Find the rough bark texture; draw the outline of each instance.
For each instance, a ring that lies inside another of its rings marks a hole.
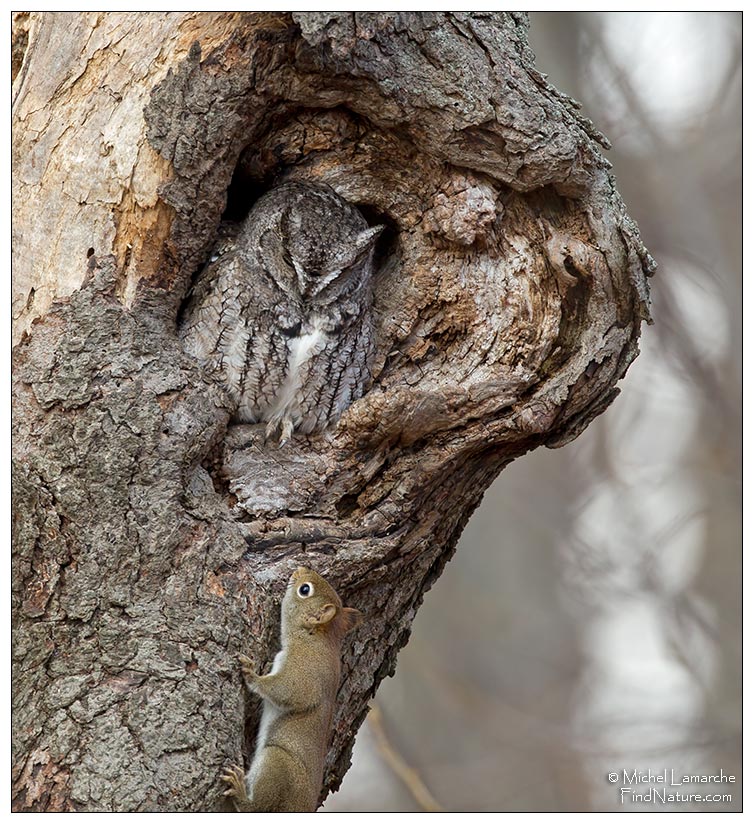
[[[652,266],[598,149],[606,140],[534,69],[525,15],[481,13],[299,13],[45,14],[18,16],[14,49],[15,246],[13,307],[18,342],[14,352],[14,806],[24,810],[214,810],[226,808],[218,778],[222,767],[250,754],[258,708],[243,692],[236,656],[243,650],[263,666],[276,651],[279,598],[291,568],[303,562],[318,569],[368,619],[350,640],[323,794],[337,787],[349,763],[351,743],[379,681],[391,673],[423,594],[439,574],[484,490],[507,463],[540,444],[558,446],[575,436],[617,396],[616,383],[635,356]],[[284,448],[264,445],[255,427],[230,426],[222,391],[180,347],[175,330],[182,303],[224,220],[239,220],[262,191],[284,177],[326,181],[378,222],[387,222],[376,299],[379,354],[373,387],[326,436],[298,437]]]

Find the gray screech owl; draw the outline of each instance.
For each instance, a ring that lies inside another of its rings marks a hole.
[[[219,368],[233,404],[236,420],[250,423],[267,422],[267,437],[280,433],[280,443],[287,441],[295,429],[308,433],[322,429],[339,418],[346,408],[363,394],[367,386],[374,349],[372,311],[373,253],[375,241],[384,226],[369,227],[360,212],[328,186],[292,182],[279,186],[261,197],[251,210],[234,241],[216,253],[199,277],[180,330],[186,351]]]

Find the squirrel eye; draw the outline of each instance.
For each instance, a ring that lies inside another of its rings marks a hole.
[[[306,598],[313,594],[313,586],[307,582],[299,586],[298,591],[298,595],[303,598]]]

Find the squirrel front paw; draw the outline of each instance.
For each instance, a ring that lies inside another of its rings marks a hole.
[[[259,676],[258,676],[254,668],[254,663],[248,656],[241,654],[238,657],[241,664],[242,673],[249,683],[254,683]]]
[[[239,766],[233,766],[225,769],[221,777],[222,781],[230,786],[224,791],[223,795],[232,797],[241,802],[248,802],[248,797],[245,782],[245,774],[243,768]]]

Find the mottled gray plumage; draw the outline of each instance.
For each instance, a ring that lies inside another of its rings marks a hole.
[[[239,422],[267,422],[268,436],[280,431],[281,442],[288,439],[295,428],[306,433],[325,428],[366,390],[374,347],[372,315],[373,248],[382,227],[369,227],[360,212],[328,186],[288,182],[268,192],[255,204],[235,239],[218,248],[199,277],[180,329],[186,350],[220,369]]]

